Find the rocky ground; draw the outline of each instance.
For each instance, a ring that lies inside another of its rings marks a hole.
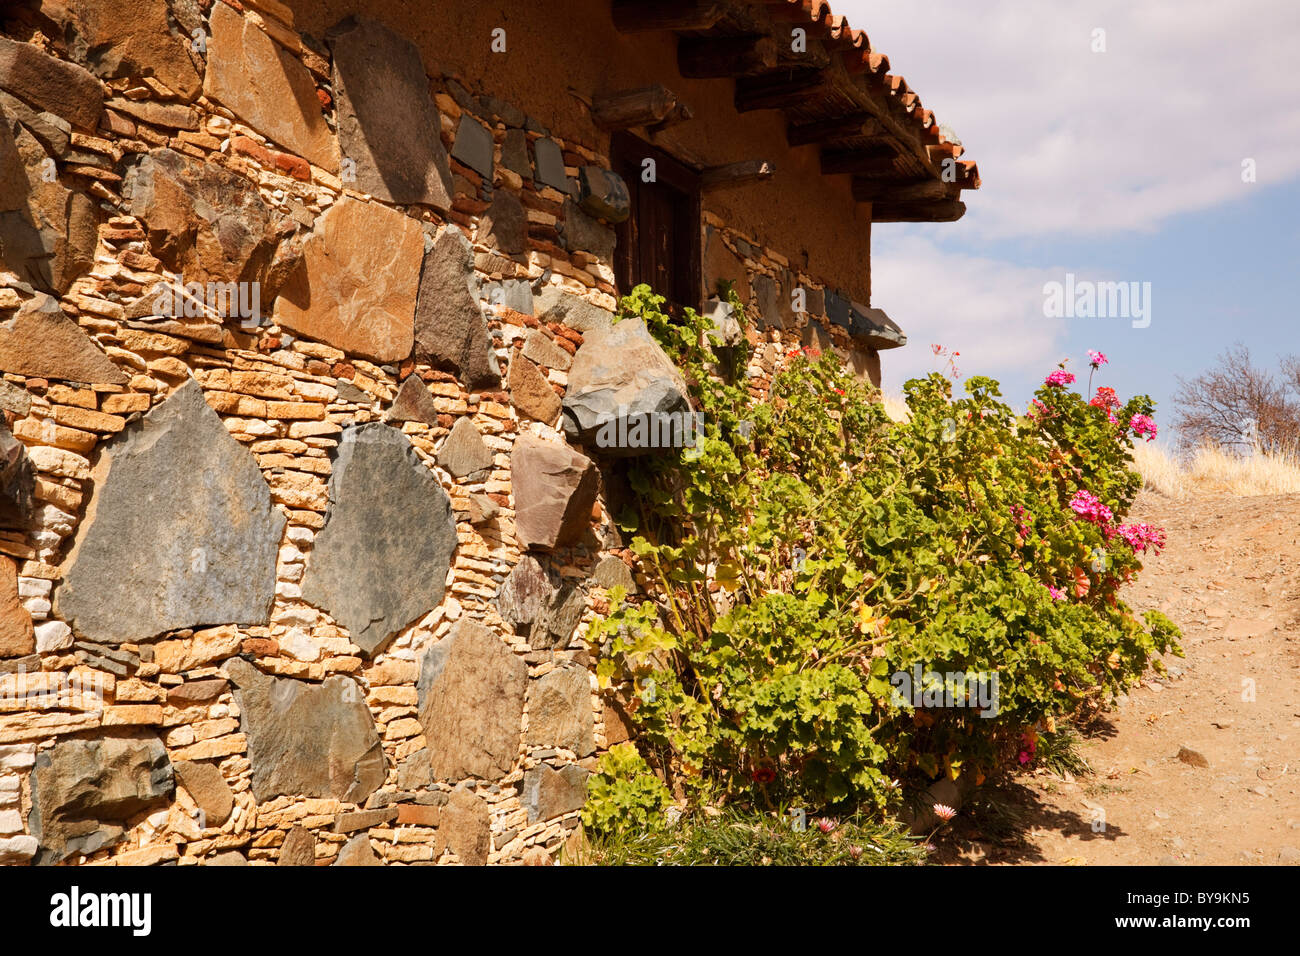
[[[1168,533],[1168,549],[1151,560],[1127,596],[1133,609],[1159,608],[1183,628],[1185,659],[1169,658],[1167,676],[1152,676],[1084,732],[1079,751],[1093,772],[1059,776],[1042,769],[1021,775],[1009,785],[983,792],[960,818],[942,852],[950,862],[1021,864],[1300,864],[1300,530],[1300,495],[1172,500],[1144,493],[1134,507],[1132,519],[1162,525]]]

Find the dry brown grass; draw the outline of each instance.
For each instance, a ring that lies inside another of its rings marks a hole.
[[[1259,452],[1249,455],[1238,455],[1208,446],[1197,450],[1189,459],[1180,460],[1160,446],[1140,442],[1134,449],[1135,466],[1144,479],[1144,487],[1171,498],[1207,495],[1222,496],[1251,496],[1277,494],[1300,493],[1300,456]]]

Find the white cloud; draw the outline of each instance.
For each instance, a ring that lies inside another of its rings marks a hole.
[[[963,376],[986,375],[1009,382],[1023,378],[1026,369],[1041,368],[1045,374],[1062,358],[1058,341],[1065,333],[1065,321],[1043,317],[1043,283],[1062,278],[1060,268],[1028,267],[941,248],[922,236],[905,236],[894,242],[873,231],[872,304],[888,313],[908,334],[908,346],[882,353],[883,386],[887,392],[898,393],[904,381],[940,369],[930,348],[931,342],[961,353],[956,363]]]
[[[1300,5],[1292,0],[1092,0],[1070,5],[1009,0],[918,0],[889,4],[834,0],[833,9],[869,34],[873,46],[890,56],[892,70],[905,76],[926,107],[954,129],[980,167],[984,188],[967,194],[967,226],[985,237],[1092,235],[1156,228],[1176,214],[1207,208],[1300,175],[1300,71],[1295,68],[1296,49],[1300,49]],[[1242,184],[1240,163],[1247,157],[1256,160],[1258,184]],[[1092,31],[1105,29],[1106,53],[1092,53]]]

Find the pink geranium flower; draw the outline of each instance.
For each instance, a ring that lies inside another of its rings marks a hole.
[[[1081,489],[1075,493],[1070,502],[1071,509],[1081,517],[1090,522],[1103,527],[1109,524],[1113,519],[1113,512],[1090,492]]]
[[[1094,370],[1105,364],[1109,364],[1106,356],[1099,351],[1093,350],[1088,350],[1087,353],[1089,357],[1089,363]]]
[[[1130,419],[1130,427],[1137,436],[1141,437],[1145,436],[1148,442],[1154,439],[1157,434],[1157,427],[1155,422],[1149,417],[1145,415],[1137,414]]]
[[[1045,380],[1046,385],[1054,387],[1062,387],[1071,384],[1075,381],[1075,375],[1063,369],[1058,369],[1047,376]]]
[[[1144,523],[1119,525],[1117,531],[1136,553],[1144,553],[1148,548],[1152,549],[1158,554],[1166,544],[1166,537],[1163,529]]]

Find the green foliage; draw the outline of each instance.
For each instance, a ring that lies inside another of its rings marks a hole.
[[[592,840],[583,860],[575,861],[601,865],[753,866],[915,865],[926,861],[927,850],[895,824],[878,823],[859,817],[833,822],[833,829],[825,833],[815,820],[808,820],[804,831],[792,828],[790,815],[729,809],[711,813],[699,812],[683,818],[673,825],[638,831],[630,828]]]
[[[751,396],[739,362],[714,349],[708,320],[692,311],[670,321],[661,298],[642,285],[622,302],[622,315],[640,317],[683,372],[706,427],[702,447],[638,458],[628,472],[638,510],[621,517],[643,569],[654,584],[651,599],[631,602],[614,591],[609,614],[589,628],[602,686],[618,685],[631,696],[641,751],[692,802],[740,801],[753,806],[887,807],[906,784],[966,774],[977,781],[1014,763],[1025,733],[1128,689],[1160,653],[1178,652],[1176,627],[1156,611],[1139,620],[1118,597],[1118,588],[1141,568],[1139,556],[1111,523],[1087,521],[1069,506],[1080,489],[1096,495],[1119,521],[1141,484],[1131,465],[1131,437],[1106,409],[1060,387],[1043,385],[1031,414],[1020,416],[1004,403],[992,379],[972,377],[960,398],[938,373],[905,384],[909,421],[891,423],[872,389],[830,355],[794,350],[764,401]],[[975,707],[919,708],[895,698],[890,677],[920,664],[924,669],[998,674],[997,716],[983,716]],[[1141,395],[1122,408],[1120,422],[1153,409]]]
[[[588,779],[588,800],[582,812],[582,823],[592,833],[614,836],[627,832],[640,833],[653,828],[660,820],[660,814],[671,799],[671,795],[632,744],[617,744],[600,757],[596,771]]]

